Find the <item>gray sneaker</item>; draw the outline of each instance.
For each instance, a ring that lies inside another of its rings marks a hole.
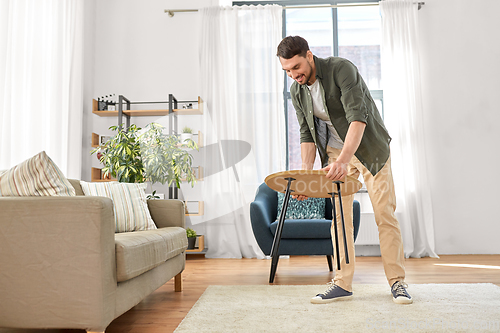
[[[392,285],[391,290],[393,297],[393,301],[398,304],[411,304],[413,301],[411,297],[405,289],[409,287],[406,283],[399,281],[397,281]]]
[[[320,304],[329,303],[337,300],[341,300],[350,299],[352,296],[352,292],[347,291],[340,287],[334,284],[333,280],[332,282],[328,283],[328,287],[325,292],[317,295],[311,299],[311,303],[316,304]]]

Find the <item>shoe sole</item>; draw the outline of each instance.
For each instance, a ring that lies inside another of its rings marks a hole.
[[[311,299],[311,303],[316,304],[322,304],[331,303],[337,301],[339,301],[348,300],[352,298],[352,295],[348,296],[342,296],[328,299],[314,298]]]
[[[411,299],[409,299],[405,297],[401,297],[395,298],[393,296],[393,302],[397,304],[412,304],[413,302],[413,300]]]

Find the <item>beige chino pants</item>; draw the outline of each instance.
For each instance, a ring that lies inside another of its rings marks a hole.
[[[386,276],[390,286],[397,281],[404,281],[405,275],[403,245],[399,223],[395,216],[396,200],[392,174],[390,157],[382,169],[374,177],[370,172],[354,155],[348,166],[348,175],[357,179],[362,174],[372,204],[379,235],[381,255]],[[341,270],[336,270],[334,280],[335,284],[348,291],[352,291],[352,283],[355,267],[355,258],[353,218],[353,206],[354,195],[342,196],[342,201],[349,258],[350,263],[346,265],[345,258],[343,237],[340,216],[339,203],[336,199],[337,225],[337,230],[339,238],[339,243],[341,266]],[[334,162],[342,151],[328,146],[327,151],[330,163]],[[334,225],[332,221],[331,233],[333,242],[335,241]],[[333,255],[337,255],[335,247]],[[362,222],[359,227],[362,228]]]

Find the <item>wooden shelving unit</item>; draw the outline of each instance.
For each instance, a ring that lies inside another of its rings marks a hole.
[[[199,249],[193,250],[186,250],[186,254],[189,255],[205,255],[208,250],[209,249],[205,248],[202,250],[197,250]]]
[[[189,254],[204,254],[206,251],[204,243],[204,235],[199,235],[198,237],[197,235],[197,240],[198,246],[193,249],[190,249],[186,250],[186,253]]]
[[[99,147],[100,143],[100,138],[99,134],[93,133],[92,134],[91,143],[91,147],[95,148]]]
[[[117,179],[111,178],[112,177],[104,178],[103,179],[102,171],[101,169],[92,167],[91,170],[91,182],[104,182],[117,181]]]
[[[197,131],[199,132],[197,134],[193,134],[193,142],[194,140],[198,147],[199,148],[203,147],[203,135],[201,131]],[[183,145],[180,143],[176,146],[179,147]],[[194,138],[196,135],[196,139]]]
[[[204,215],[204,202],[202,201],[197,201],[198,203],[198,208],[197,212],[189,212],[189,210],[187,208],[187,203],[190,202],[194,202],[192,201],[185,201],[186,213],[185,215],[188,216],[200,216]]]
[[[196,166],[197,176],[196,180],[199,181],[203,181],[203,168],[202,166],[198,166],[197,168]]]
[[[198,95],[198,108],[196,109],[173,109],[173,113],[174,112],[179,115],[203,115],[203,100]]]
[[[164,116],[170,114],[169,109],[151,109],[149,110],[123,110],[123,114],[127,116]],[[179,115],[203,115],[203,100],[198,96],[198,109],[173,109],[173,113],[174,112]],[[102,111],[98,110],[98,101],[93,98],[93,108],[92,113],[93,113],[101,117],[118,117],[120,111]]]
[[[197,138],[197,144],[199,148],[203,147],[204,145],[203,140],[203,136],[201,131],[198,131]]]
[[[130,127],[130,117],[155,116],[163,116],[172,115],[174,120],[169,123],[169,134],[177,134],[177,115],[203,115],[204,109],[203,101],[199,95],[197,101],[177,101],[173,95],[169,94],[169,102],[133,102],[121,95],[119,97],[119,103],[117,106],[118,110],[108,111],[98,110],[99,102],[93,98],[92,107],[92,113],[101,117],[118,117],[118,126],[122,126],[122,117],[119,115],[125,116],[127,120],[126,128]],[[131,104],[153,104],[155,103],[167,103],[170,107],[166,109],[150,109],[132,110]],[[98,182],[116,181],[116,179],[110,178],[103,179],[101,169],[92,167],[91,172],[91,182]],[[190,213],[187,210],[187,201],[185,201],[186,209],[186,216],[200,216],[204,214],[204,205],[203,201],[198,201],[198,206],[196,212],[193,208]],[[101,142],[99,134],[92,133],[92,140],[91,144],[93,148],[98,148]],[[177,109],[179,103],[193,103],[198,104],[196,109]],[[198,131],[196,140],[198,147],[203,147],[203,136],[201,131]],[[169,190],[169,198],[177,198],[177,188],[170,187]],[[197,181],[203,181],[203,168],[199,166],[197,171]]]
[[[203,181],[203,167],[201,166],[197,166],[199,167],[194,167],[192,168],[194,173],[196,174],[196,181]],[[186,181],[186,178],[181,178],[181,181]]]

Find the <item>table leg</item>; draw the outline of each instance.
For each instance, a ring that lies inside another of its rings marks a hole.
[[[336,210],[335,197],[335,193],[333,192],[334,193],[329,193],[332,197],[332,214],[334,225],[335,245],[335,254],[337,265],[337,269],[341,271],[340,262],[339,247],[338,234],[337,227]]]
[[[333,267],[332,256],[330,255],[325,256],[327,257],[328,267],[329,267],[329,271],[333,271]]]
[[[275,276],[277,268],[279,257],[279,255],[278,255],[271,257],[271,268],[269,280],[269,283],[273,283],[274,281]]]
[[[275,234],[271,250],[271,257],[272,259],[270,277],[269,282],[273,283],[278,263],[279,259],[279,246],[282,234],[284,223],[289,201],[290,197],[291,189],[290,190],[291,182],[296,179],[290,177],[289,178],[285,178],[288,182],[283,204],[278,224]]]
[[[343,236],[344,244],[344,248],[346,260],[346,264],[349,264],[349,259],[347,242],[345,229],[345,225],[343,209],[341,194],[341,190],[340,181],[336,181],[338,193],[339,202],[340,210],[341,221]]]

